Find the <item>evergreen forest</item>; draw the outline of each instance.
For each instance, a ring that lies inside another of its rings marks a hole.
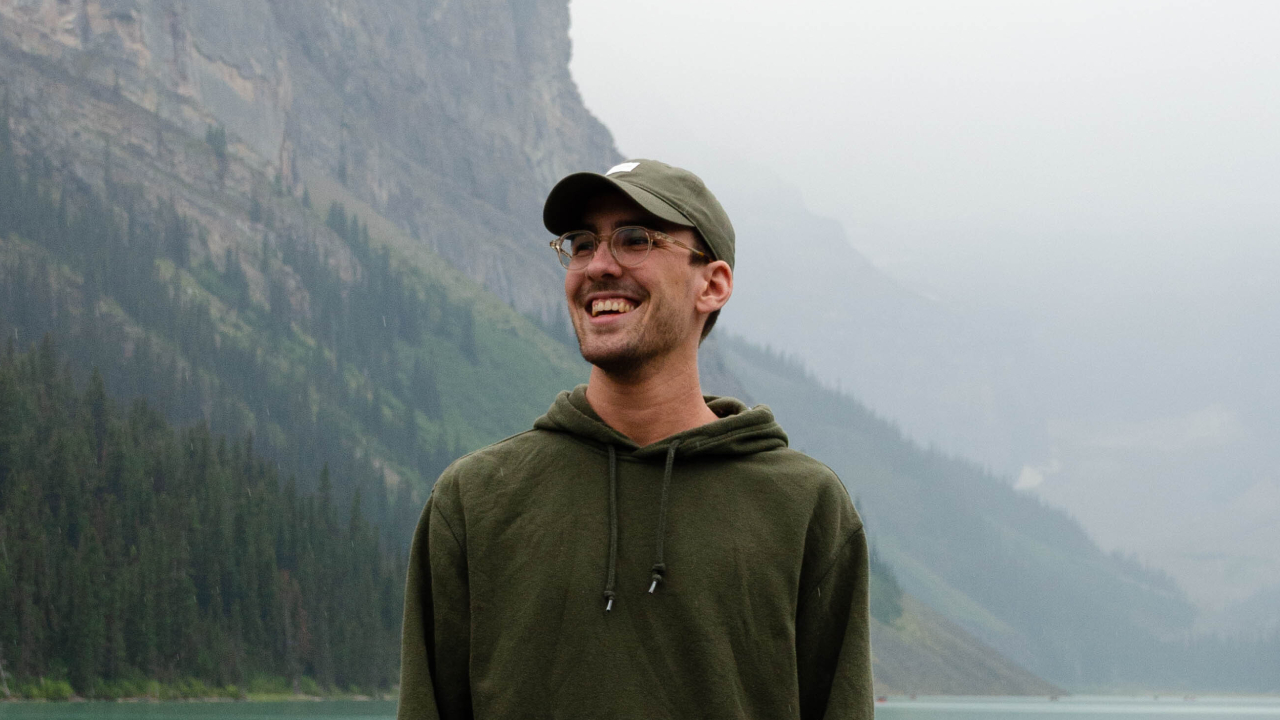
[[[0,604],[0,659],[4,693],[36,697],[60,679],[79,695],[96,699],[145,694],[151,680],[160,680],[180,693],[236,695],[264,678],[285,678],[292,689],[377,693],[393,686],[398,670],[398,643],[404,559],[366,519],[360,487],[340,512],[327,466],[319,472],[317,492],[306,493],[255,450],[252,438],[233,440],[212,434],[205,423],[177,431],[143,399],[121,408],[108,397],[101,374],[93,370],[82,392],[76,389],[69,368],[48,336],[34,349],[18,354],[11,339],[0,363]]]
[[[109,393],[125,402],[142,397],[176,426],[205,420],[213,431],[235,437],[254,435],[256,449],[311,488],[326,463],[338,488],[347,495],[357,486],[387,487],[366,499],[373,520],[405,543],[432,480],[457,455],[526,428],[560,389],[576,384],[581,370],[566,347],[546,338],[534,324],[469,286],[443,264],[400,257],[370,236],[368,225],[334,201],[325,212],[291,196],[267,189],[241,209],[228,197],[232,214],[242,212],[262,241],[251,247],[222,243],[169,199],[148,197],[142,187],[116,179],[110,149],[103,158],[104,180],[101,192],[60,171],[37,151],[20,157],[9,137],[8,122],[0,113],[0,335],[23,346],[51,333],[81,383],[96,366]]]

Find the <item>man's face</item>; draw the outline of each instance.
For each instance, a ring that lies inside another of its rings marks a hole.
[[[566,272],[565,291],[581,352],[585,360],[606,371],[631,372],[689,342],[696,346],[702,322],[695,308],[701,266],[691,264],[689,250],[657,240],[645,261],[635,268],[618,265],[608,248],[600,247],[586,268]],[[582,227],[608,239],[615,228],[636,225],[664,232],[678,241],[697,248],[697,234],[690,228],[674,225],[655,218],[619,192],[597,196],[587,204]]]

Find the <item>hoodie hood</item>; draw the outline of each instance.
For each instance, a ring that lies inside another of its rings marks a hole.
[[[749,455],[788,446],[788,438],[766,405],[749,408],[737,399],[726,397],[704,396],[707,406],[720,418],[715,421],[668,437],[643,447],[605,423],[587,402],[585,384],[559,394],[548,411],[533,424],[535,429],[566,433],[592,443],[615,448],[637,460],[648,461],[665,459],[672,444],[678,444],[680,457]]]
[[[744,456],[784,447],[788,439],[768,408],[762,405],[749,409],[737,399],[704,396],[704,400],[719,419],[642,447],[606,424],[590,406],[586,398],[586,385],[579,385],[572,392],[560,392],[547,414],[535,421],[535,429],[569,434],[593,444],[603,445],[608,457],[607,463],[609,548],[603,597],[606,612],[611,611],[614,604],[618,549],[618,456],[621,451],[637,461],[665,460],[655,537],[655,550],[648,593],[653,594],[664,581],[667,571],[664,555],[667,513],[674,466],[678,455],[682,458]]]

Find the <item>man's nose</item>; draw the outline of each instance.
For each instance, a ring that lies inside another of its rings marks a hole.
[[[593,255],[585,269],[587,276],[592,278],[608,276],[617,276],[621,274],[622,268],[614,257],[609,242],[601,242],[597,246]]]

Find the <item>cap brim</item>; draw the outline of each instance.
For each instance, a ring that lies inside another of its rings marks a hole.
[[[586,204],[589,199],[605,192],[622,192],[648,212],[666,221],[680,225],[694,227],[694,223],[681,212],[654,194],[622,179],[617,179],[595,173],[583,172],[565,176],[550,192],[544,205],[543,219],[545,227],[554,235],[561,235],[572,230],[583,229],[582,223]]]

